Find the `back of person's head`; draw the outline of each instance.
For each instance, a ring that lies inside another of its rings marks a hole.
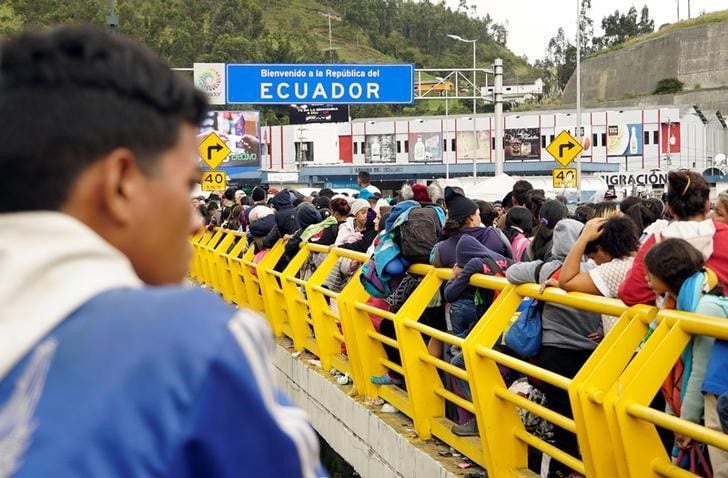
[[[370,183],[370,181],[371,177],[369,172],[362,170],[361,169],[358,173],[358,178],[359,182],[365,185],[371,184]]]
[[[593,204],[588,203],[577,206],[577,207],[571,217],[576,220],[585,224],[589,220],[595,217],[595,212]]]
[[[428,194],[430,198],[432,203],[439,204],[440,202],[444,203],[444,191],[442,187],[436,182],[431,182],[427,187]]]
[[[682,221],[688,220],[693,217],[704,215],[707,210],[710,188],[702,175],[696,172],[684,170],[668,172],[668,184],[666,198],[666,203],[675,219]]]
[[[320,197],[326,197],[330,199],[335,195],[334,191],[332,189],[328,188],[322,188],[318,193],[319,198]]]
[[[509,191],[504,197],[501,203],[503,208],[507,211],[509,209],[514,206],[513,205],[513,192]]]
[[[223,195],[224,199],[231,201],[233,201],[235,198],[236,189],[234,187],[230,187],[225,190]]]
[[[684,239],[668,238],[653,246],[645,256],[644,262],[648,273],[662,281],[673,295],[677,295],[684,281],[704,269],[704,255]]]
[[[619,203],[619,208],[622,213],[626,214],[633,206],[642,202],[641,198],[637,196],[628,196]]]
[[[486,201],[476,199],[475,202],[478,206],[480,216],[482,224],[486,226],[493,226],[498,214],[492,204]]]
[[[192,84],[176,74],[159,58],[143,46],[121,35],[112,35],[91,26],[64,26],[45,32],[25,32],[6,39],[0,49],[0,116],[3,120],[0,130],[0,164],[7,173],[0,180],[4,199],[0,203],[0,212],[14,212],[34,210],[57,210],[63,207],[78,176],[90,166],[119,148],[129,149],[136,166],[146,174],[153,174],[158,169],[160,156],[179,142],[181,128],[185,123],[197,128],[206,113],[206,99]],[[29,184],[35,185],[43,194],[26,194]]]
[[[345,218],[349,216],[351,211],[349,203],[345,198],[340,197],[332,199],[329,203],[329,207],[331,211],[341,218]]]
[[[513,240],[514,237],[521,233],[528,237],[530,237],[533,230],[533,217],[531,213],[527,208],[521,206],[511,207],[506,215],[505,220],[505,228],[504,232],[509,240]]]
[[[262,188],[258,186],[256,186],[252,191],[251,196],[253,201],[257,202],[266,200],[266,191]]]
[[[622,215],[620,216],[613,216],[605,221],[602,225],[601,229],[602,233],[600,237],[588,243],[585,248],[585,254],[591,254],[597,252],[599,247],[613,259],[617,259],[627,257],[637,251],[640,245],[640,236],[641,230],[638,230],[634,222],[627,216]]]
[[[594,217],[603,218],[609,218],[613,216],[621,214],[619,204],[615,202],[607,201],[603,201],[594,205]]]
[[[557,223],[568,216],[568,209],[561,202],[554,199],[549,199],[544,202],[539,213],[539,223],[534,232],[534,237],[531,244],[531,258],[545,260],[551,254],[551,240],[553,236],[553,231]]]
[[[546,200],[545,195],[545,191],[541,189],[530,189],[526,194],[526,200],[525,204],[521,204],[530,210],[533,218],[534,226],[538,224],[538,215],[540,211],[542,206]],[[565,204],[561,201],[558,201],[563,204]]]
[[[633,204],[624,214],[632,219],[639,231],[644,231],[644,229],[662,217],[663,211],[662,203],[658,200],[653,200],[645,199]]]
[[[512,189],[512,200],[514,205],[518,205],[525,206],[527,205],[528,195],[527,197],[529,191],[533,190],[533,187],[531,183],[525,180],[517,180]]]

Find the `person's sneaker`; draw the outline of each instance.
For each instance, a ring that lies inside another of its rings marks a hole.
[[[454,425],[451,429],[452,433],[458,436],[478,436],[479,434],[476,418],[473,418],[462,424],[458,425]]]

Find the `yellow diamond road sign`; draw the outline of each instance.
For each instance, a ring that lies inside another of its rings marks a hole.
[[[220,165],[231,152],[230,148],[227,145],[215,132],[212,132],[201,142],[198,151],[201,157],[210,168],[214,170]]]
[[[583,148],[579,141],[567,131],[565,130],[558,134],[554,140],[548,145],[547,150],[561,165],[566,166],[575,159],[578,154],[582,152]]]

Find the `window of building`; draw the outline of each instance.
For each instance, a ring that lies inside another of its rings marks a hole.
[[[607,137],[606,133],[602,133],[601,136],[601,144],[602,146],[606,146],[607,144]]]
[[[404,151],[405,153],[409,153],[408,140],[404,140]]]
[[[358,154],[358,142],[353,142],[353,154]]]
[[[595,133],[593,133],[592,136],[592,143],[594,147],[598,146],[597,142],[598,140],[598,135]]]
[[[651,144],[658,144],[659,141],[658,132],[656,129],[654,132],[653,130],[653,143]]]
[[[650,144],[650,135],[648,131],[644,131],[643,135],[643,139],[644,145],[646,145]]]
[[[396,147],[397,153],[401,153],[401,141],[396,141]]]
[[[456,140],[457,139],[453,138],[451,140],[451,151],[456,151]]]

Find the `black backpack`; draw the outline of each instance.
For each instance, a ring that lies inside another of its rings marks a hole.
[[[408,211],[408,218],[399,228],[399,239],[402,256],[407,260],[413,263],[421,263],[428,264],[430,261],[430,255],[441,233],[444,222],[444,214],[440,214],[436,206],[428,206],[424,207],[415,207]]]

